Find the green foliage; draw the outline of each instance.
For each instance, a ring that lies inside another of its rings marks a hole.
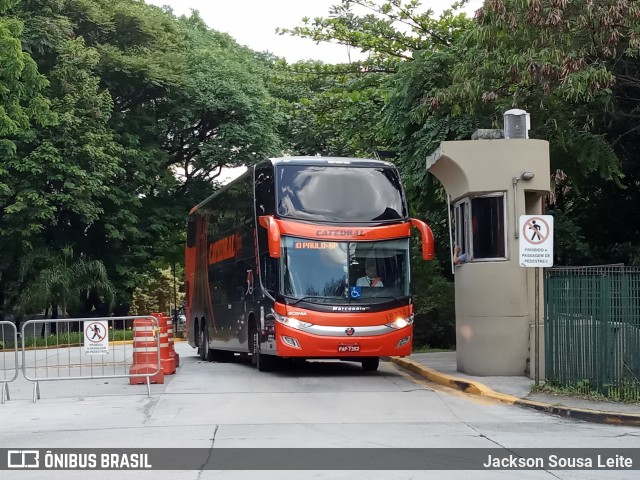
[[[23,337],[19,344],[27,348],[47,348],[70,347],[81,347],[84,343],[84,332],[59,332],[48,336],[32,335]],[[117,330],[109,329],[109,342],[133,341],[133,330]],[[14,348],[13,342],[8,342],[3,346],[0,341],[0,352],[3,348],[10,349]]]
[[[469,30],[460,46],[462,55],[453,68],[452,83],[427,96],[426,100],[433,110],[443,109],[457,113],[485,111],[495,122],[503,111],[514,106],[525,109],[531,113],[533,129],[531,135],[548,139],[552,146],[553,169],[560,169],[568,175],[574,188],[580,188],[580,179],[596,171],[603,180],[619,182],[623,176],[620,163],[620,150],[614,147],[609,134],[614,123],[627,114],[630,91],[640,87],[640,83],[627,78],[638,67],[640,11],[635,5],[613,1],[593,2],[581,1],[560,3],[548,0],[525,3],[518,0],[501,0],[485,4],[479,12],[477,27]]]
[[[252,164],[267,155],[274,155],[278,150],[278,141],[274,131],[274,121],[270,98],[264,84],[265,70],[251,51],[238,45],[225,34],[209,31],[198,17],[181,20],[181,25],[187,46],[186,54],[188,81],[185,89],[175,96],[174,110],[169,112],[164,126],[167,137],[163,147],[172,155],[172,163],[182,170],[187,180],[215,178],[224,167]]]
[[[9,10],[17,2],[5,1],[0,3],[0,63],[1,67],[0,72],[0,156],[3,160],[0,166],[0,222],[4,219],[7,206],[16,193],[15,184],[15,173],[9,161],[16,156],[18,147],[17,140],[24,136],[24,132],[29,130],[32,124],[44,127],[54,122],[55,118],[49,110],[50,102],[43,93],[48,84],[47,79],[38,73],[36,63],[28,53],[24,52],[22,43],[23,23]],[[15,251],[0,240],[0,248],[6,255],[10,255]],[[25,193],[25,197],[37,198],[38,194],[33,188]],[[28,170],[28,166],[19,165],[21,169]],[[27,229],[32,229],[34,225],[26,224]],[[2,228],[0,235],[6,234]]]
[[[453,288],[450,279],[446,193],[425,170],[425,158],[444,140],[467,139],[476,128],[498,126],[506,108],[519,107],[531,112],[532,136],[550,141],[554,189],[552,213],[556,220],[558,260],[566,264],[623,262],[640,264],[637,220],[640,216],[640,103],[640,8],[636,2],[603,1],[501,0],[486,2],[474,21],[452,9],[437,17],[417,0],[340,0],[326,18],[304,19],[301,25],[280,32],[340,44],[368,53],[366,60],[332,66],[312,61],[294,64],[238,45],[230,36],[209,29],[197,13],[177,19],[170,11],[132,0],[0,0],[0,252],[0,310],[36,311],[57,302],[73,310],[88,312],[100,305],[99,294],[78,291],[62,272],[75,262],[99,260],[113,284],[118,313],[126,313],[135,289],[135,311],[165,309],[159,290],[168,288],[156,273],[181,260],[185,217],[190,208],[215,191],[222,169],[285,153],[375,157],[380,151],[391,157],[403,174],[413,216],[427,220],[435,233],[437,262],[425,264],[414,251],[413,271],[417,343],[450,347],[453,341]],[[36,265],[35,258],[48,251],[49,261]],[[72,257],[59,252],[73,244]],[[36,289],[39,274],[42,282],[50,288]]]
[[[449,348],[433,348],[428,345],[424,346],[418,347],[417,348],[413,348],[412,353],[434,353],[451,352],[456,350]]]
[[[425,262],[418,254],[419,247],[416,242],[413,249],[412,268],[412,292],[415,316],[414,325],[414,346],[418,348],[428,346],[448,349],[455,346],[455,315],[454,284],[443,277],[443,273],[437,262]]]
[[[552,381],[548,381],[542,385],[533,387],[532,392],[537,393],[544,393],[564,395],[589,400],[602,401],[606,400],[610,401],[640,404],[640,384],[637,382],[631,382],[622,386],[606,386],[605,391],[601,391],[597,386],[587,379],[586,379],[569,386],[561,386]]]
[[[311,39],[320,42],[325,41],[349,46],[369,54],[369,59],[361,64],[367,69],[375,70],[392,69],[400,62],[412,59],[412,53],[421,50],[436,51],[442,48],[446,48],[455,42],[462,26],[468,22],[464,14],[454,14],[451,10],[444,13],[440,19],[434,19],[432,10],[420,11],[420,1],[401,1],[344,0],[330,9],[328,18],[303,18],[303,25],[289,29],[285,28],[279,29],[281,34],[289,34]]]
[[[383,78],[377,75],[350,74],[331,79],[321,86],[313,74],[302,74],[293,80],[307,87],[300,97],[288,102],[281,102],[280,106],[284,117],[281,124],[281,134],[285,139],[287,152],[298,155],[314,155],[318,153],[328,156],[375,156],[377,150],[386,150],[386,136],[381,119],[381,112],[384,106],[384,93],[381,87]],[[291,80],[285,76],[283,81],[287,82]]]
[[[97,78],[88,72],[97,62],[96,52],[86,48],[81,40],[73,40],[61,45],[59,51],[59,62],[50,73],[51,91],[56,92],[51,109],[57,113],[58,123],[39,130],[37,137],[25,142],[5,165],[12,174],[15,195],[5,209],[6,219],[9,224],[15,216],[16,231],[6,230],[7,234],[25,234],[22,225],[26,218],[33,218],[29,225],[34,229],[25,233],[34,233],[44,228],[67,224],[76,219],[89,226],[103,213],[99,201],[108,193],[108,185],[118,172],[117,147],[106,127],[112,105],[110,97],[107,93],[99,91]]]
[[[136,287],[133,292],[130,310],[129,314],[134,315],[154,313],[159,312],[170,313],[172,308],[181,304],[185,294],[179,291],[183,285],[181,272],[177,272],[177,285],[174,282],[173,272],[169,269],[155,271],[153,275],[144,275],[142,284]],[[174,288],[175,290],[177,299],[174,298]]]
[[[55,319],[59,309],[61,314],[67,314],[71,310],[78,307],[83,297],[86,298],[93,289],[109,302],[113,301],[114,291],[104,266],[100,261],[88,259],[82,256],[75,258],[71,247],[66,247],[56,254],[49,251],[36,251],[24,257],[21,266],[21,278],[22,288],[18,300],[18,313],[33,314],[51,308]]]
[[[0,64],[3,68],[0,72],[0,138],[0,153],[10,153],[15,149],[15,145],[11,138],[23,129],[28,128],[31,122],[42,124],[48,123],[51,119],[48,113],[48,102],[42,91],[47,85],[46,79],[38,73],[36,64],[29,54],[23,51],[21,38],[23,31],[23,23],[12,14],[6,15],[7,11],[17,2],[5,1],[0,4],[0,53]]]
[[[249,163],[279,153],[279,140],[275,133],[275,110],[265,84],[269,67],[251,51],[239,45],[227,35],[210,30],[196,14],[178,20],[172,13],[136,0],[27,0],[0,4],[10,15],[0,18],[0,56],[3,66],[0,76],[0,148],[3,160],[0,170],[0,248],[5,254],[0,260],[0,311],[41,304],[20,299],[21,282],[18,265],[39,249],[55,252],[71,243],[77,258],[100,259],[114,284],[118,312],[126,312],[134,288],[143,281],[146,273],[180,260],[186,214],[192,206],[213,192],[222,167]],[[91,295],[80,308],[86,313],[99,306],[99,299]]]
[[[585,234],[579,225],[568,215],[561,209],[551,209],[548,213],[554,216],[554,227],[555,231],[554,252],[556,257],[559,261],[559,265],[583,265],[591,263],[591,259],[593,255],[592,249],[586,241]]]
[[[503,111],[517,106],[532,113],[532,136],[549,140],[555,182],[554,213],[571,219],[570,224],[560,219],[559,235],[567,225],[561,262],[635,262],[634,237],[637,233],[639,163],[637,159],[638,129],[628,123],[638,115],[638,48],[639,8],[626,2],[579,2],[561,3],[544,0],[526,3],[515,1],[487,2],[479,13],[477,24],[467,24],[458,30],[454,41],[448,45],[414,50],[411,61],[397,63],[397,72],[387,83],[389,93],[384,110],[385,132],[393,134],[388,142],[397,153],[397,163],[402,169],[414,209],[428,217],[442,213],[442,196],[437,186],[430,183],[422,167],[425,158],[443,140],[465,139],[478,127],[500,126]],[[584,239],[571,232],[576,229],[584,233]],[[601,29],[594,37],[592,25]],[[446,231],[442,230],[435,235],[438,240]]]

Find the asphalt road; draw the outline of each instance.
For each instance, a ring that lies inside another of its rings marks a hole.
[[[202,363],[186,343],[176,343],[182,363],[176,375],[166,377],[165,385],[152,385],[152,396],[148,399],[144,385],[131,385],[124,379],[40,382],[41,400],[32,404],[32,386],[21,377],[10,385],[11,400],[0,406],[0,448],[229,448],[458,448],[568,448],[640,448],[640,430],[636,428],[583,423],[471,396],[417,379],[392,363],[382,362],[379,372],[363,372],[357,363],[315,361],[289,365],[274,373],[262,373],[253,368],[248,359],[238,357],[231,363]],[[544,471],[367,471],[365,464],[361,471],[217,471],[207,470],[135,472],[3,471],[0,476],[3,480],[36,478],[57,479],[131,478],[139,479],[256,479],[356,478],[381,479],[437,478],[612,479],[638,478],[638,471]]]

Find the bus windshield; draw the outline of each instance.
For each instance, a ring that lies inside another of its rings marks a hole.
[[[285,165],[279,167],[277,179],[277,212],[279,216],[317,222],[327,222],[356,223],[376,221],[381,223],[407,218],[406,201],[397,170],[385,167],[312,166],[308,165]]]
[[[343,242],[321,241],[287,236],[282,238],[282,259],[280,271],[281,294],[287,297],[312,303],[322,303],[337,304],[357,302],[380,303],[409,296],[409,239],[368,242]]]

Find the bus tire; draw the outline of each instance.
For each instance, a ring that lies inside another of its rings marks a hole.
[[[194,343],[197,350],[196,353],[198,357],[200,355],[201,343],[199,328],[199,321],[195,318],[193,325],[193,333]]]
[[[252,364],[255,365],[260,372],[266,372],[271,371],[275,368],[276,357],[262,353],[261,354],[260,347],[260,342],[258,326],[256,324],[255,330],[253,330],[253,339],[252,360]]]
[[[207,325],[205,320],[203,320],[200,325],[199,336],[199,351],[200,360],[205,361],[210,361],[211,352],[209,348],[209,338]]]
[[[379,357],[367,357],[362,360],[362,369],[365,371],[377,371],[379,366]]]
[[[276,357],[271,355],[267,355],[259,352],[257,356],[257,367],[260,372],[268,372],[273,370],[275,366]]]

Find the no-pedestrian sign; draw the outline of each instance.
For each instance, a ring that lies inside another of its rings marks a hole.
[[[553,267],[553,217],[550,215],[523,215],[519,217],[519,264],[523,267]]]
[[[109,353],[109,348],[108,321],[100,321],[84,320],[84,339],[85,355],[103,355]]]

